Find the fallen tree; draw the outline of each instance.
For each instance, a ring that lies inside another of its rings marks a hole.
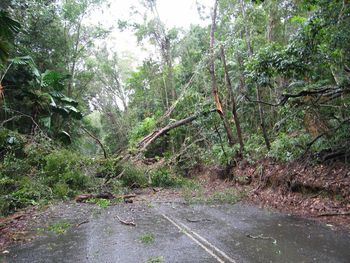
[[[109,192],[101,192],[103,193],[93,194],[82,194],[75,197],[75,201],[80,203],[85,202],[91,199],[105,199],[109,200],[116,199],[122,199],[125,201],[128,199],[136,197],[136,194],[131,194],[121,195],[117,196]]]
[[[138,147],[138,148],[141,152],[147,149],[148,146],[152,143],[158,138],[164,135],[168,132],[173,129],[190,123],[195,120],[201,116],[205,116],[209,114],[218,111],[215,109],[213,109],[208,111],[195,114],[183,119],[173,122],[162,128],[156,130],[146,136],[139,142]]]

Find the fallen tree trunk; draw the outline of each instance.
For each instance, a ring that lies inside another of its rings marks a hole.
[[[128,194],[124,195],[116,196],[111,193],[107,192],[102,192],[104,193],[94,194],[84,194],[78,195],[75,199],[76,202],[85,202],[91,199],[109,199],[107,200],[116,199],[122,199],[124,200],[136,197],[136,195],[134,194]]]
[[[206,112],[202,112],[174,122],[158,130],[156,130],[151,133],[143,138],[138,145],[138,148],[142,151],[146,150],[146,148],[158,138],[165,134],[169,131],[173,129],[190,123],[196,119],[201,116],[204,116],[217,111],[216,109],[212,109],[212,110]]]

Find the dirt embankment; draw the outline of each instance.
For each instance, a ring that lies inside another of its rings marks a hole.
[[[253,164],[242,163],[233,169],[233,178],[237,184],[249,184],[250,188],[249,199],[253,202],[262,206],[272,207],[287,212],[303,216],[316,218],[322,220],[332,223],[344,225],[350,228],[350,165],[346,165],[342,163],[335,163],[327,165],[322,164],[308,165],[296,162],[285,164],[281,164],[267,159]]]
[[[219,167],[203,167],[199,166],[190,173],[191,177],[197,177],[206,189],[208,193],[220,191],[227,188],[233,187],[240,188],[247,192],[249,201],[262,207],[274,208],[280,211],[304,217],[313,218],[327,223],[344,226],[350,229],[350,165],[346,165],[342,163],[335,163],[327,165],[322,164],[308,165],[297,162],[286,164],[277,163],[269,159],[265,159],[253,164],[244,161],[235,167],[227,177],[227,170]]]

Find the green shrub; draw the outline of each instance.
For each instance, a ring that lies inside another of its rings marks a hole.
[[[68,150],[59,150],[61,151],[56,151],[50,154],[46,157],[46,165],[44,166],[45,178],[48,185],[52,187],[59,183],[68,185],[69,188],[73,190],[80,190],[84,189],[88,186],[89,182],[89,178],[81,173],[81,168],[84,164],[84,160],[77,154]]]
[[[121,158],[119,157],[110,157],[110,158],[98,160],[97,163],[97,168],[96,172],[102,175],[107,178],[112,176],[116,176],[120,174],[123,170],[123,166],[119,164],[119,162]]]
[[[73,226],[72,225],[71,223],[66,221],[61,221],[63,222],[59,222],[49,225],[48,230],[52,232],[53,232],[58,235],[63,234],[69,229]]]
[[[46,164],[44,168],[44,170],[48,176],[52,177],[56,177],[63,173],[70,171],[75,170],[79,164],[80,159],[77,154],[74,153],[68,150],[58,150],[60,151],[55,151],[50,154],[45,158],[46,162]]]
[[[181,186],[183,183],[183,178],[176,177],[171,175],[167,169],[163,168],[162,168],[152,172],[151,177],[152,186],[159,187],[172,187]]]
[[[226,144],[225,143],[222,147],[220,144],[214,144],[212,148],[211,153],[209,159],[215,164],[220,163],[218,164],[224,165],[228,164],[232,159],[232,156],[234,156],[238,150],[239,148],[238,144],[237,144],[232,147]]]
[[[121,180],[123,184],[123,186],[130,187],[147,187],[148,185],[148,181],[147,174],[146,170],[141,167],[138,167],[134,165],[130,164],[126,164],[122,166],[124,170],[123,175],[121,178]]]
[[[53,187],[53,192],[55,195],[56,196],[62,199],[63,199],[69,195],[69,187],[66,183],[62,182],[57,182]]]
[[[105,209],[110,205],[111,201],[107,199],[98,199],[96,202],[97,205],[102,208]]]
[[[24,148],[27,163],[39,169],[42,169],[46,162],[45,158],[48,155],[52,152],[55,147],[52,142],[47,140],[44,136],[37,135],[29,142],[27,142]]]
[[[18,186],[18,182],[15,180],[6,176],[4,176],[0,174],[0,195],[3,195],[8,194],[14,191]]]
[[[42,138],[35,138],[25,143],[24,151],[23,152],[24,156],[16,155],[15,152],[8,150],[4,156],[0,165],[0,214],[5,215],[25,206],[37,204],[55,198],[64,199],[68,197],[72,197],[80,191],[88,189],[92,184],[92,178],[83,174],[84,169],[89,170],[93,163],[86,160],[74,152],[67,150],[50,150],[51,142],[41,142]]]
[[[7,195],[3,196],[0,196],[0,216],[2,216],[7,215],[12,208],[12,204],[9,199],[9,196],[5,196]]]
[[[11,178],[17,178],[31,174],[32,168],[25,159],[22,159],[16,158],[14,154],[10,153],[5,156],[3,161],[1,165],[0,166],[1,173],[5,176],[7,176]]]
[[[142,138],[151,132],[155,127],[156,122],[154,118],[152,117],[147,117],[136,127],[134,129],[133,128],[129,134],[129,142],[131,146],[135,146],[141,138]]]
[[[274,158],[274,159],[279,161],[286,162],[292,161],[301,156],[304,151],[305,151],[306,145],[310,140],[311,140],[309,135],[307,134],[302,134],[294,137],[286,135],[285,133],[281,133],[271,144],[271,149],[268,154],[269,157]]]
[[[4,215],[8,214],[11,212],[29,205],[34,205],[38,204],[42,200],[52,199],[52,193],[50,188],[43,184],[40,180],[36,180],[28,177],[29,176],[24,176],[16,181],[16,189],[8,194],[4,195],[0,198],[0,213]]]
[[[9,129],[0,128],[0,151],[2,156],[6,155],[6,154],[10,153],[16,156],[17,157],[23,156],[24,155],[23,151],[25,143],[25,138],[21,135],[16,132],[8,130]]]
[[[249,161],[255,161],[260,159],[266,157],[267,151],[267,150],[263,137],[257,134],[251,134],[247,140],[245,142],[245,152],[244,157]]]
[[[74,171],[67,172],[63,174],[62,175],[63,181],[73,190],[80,190],[85,189],[88,185],[89,178],[81,173],[80,171],[76,170]]]

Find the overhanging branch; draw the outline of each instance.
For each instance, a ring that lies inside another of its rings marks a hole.
[[[334,99],[344,94],[349,92],[349,89],[346,89],[338,87],[335,89],[331,87],[323,87],[325,88],[314,90],[304,90],[298,93],[294,94],[286,93],[281,95],[281,100],[277,103],[272,103],[264,101],[251,99],[247,94],[243,93],[243,95],[246,99],[248,101],[254,103],[258,103],[274,107],[281,106],[285,105],[290,98],[295,98],[302,97],[319,95],[321,96],[325,96],[329,99],[327,101]]]

